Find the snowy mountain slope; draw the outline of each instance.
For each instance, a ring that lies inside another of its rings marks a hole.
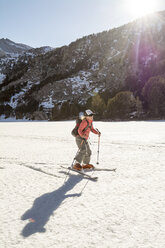
[[[54,49],[48,46],[45,46],[37,48],[33,48],[29,46],[24,44],[16,43],[8,39],[6,39],[2,38],[1,40],[0,38],[0,58],[4,58],[6,57],[11,59],[15,58],[15,59],[21,55],[25,54],[31,56],[37,55],[44,54]]]
[[[8,39],[7,39],[1,38],[3,39],[0,39],[0,75],[0,85],[6,77],[6,73],[12,69],[14,64],[18,62],[19,62],[19,57],[23,55],[25,53],[30,49],[32,49],[32,47],[23,44],[17,43],[16,43]]]
[[[48,46],[45,46],[37,48],[33,48],[29,46],[24,44],[16,43],[8,39],[6,39],[2,38],[1,40],[0,38],[0,73],[1,71],[6,74],[9,73],[10,73],[13,68],[15,64],[20,63],[20,61],[26,63],[32,58],[41,54],[44,54],[54,49]]]
[[[8,39],[6,39],[2,38],[1,40],[0,38],[0,50],[4,52],[6,55],[7,56],[12,57],[17,54],[17,56],[18,56],[24,52],[30,50],[28,49],[32,49],[32,47],[22,44],[18,43],[16,43]]]
[[[164,190],[165,186],[164,177],[165,122],[94,122],[94,126],[102,132],[100,152],[100,168],[117,168],[117,172],[94,172],[95,176],[99,176],[98,182],[89,182],[83,190],[87,180],[72,172],[64,184],[65,172],[59,165],[70,165],[77,150],[74,140],[70,133],[75,122],[38,122],[16,123],[0,123],[0,163],[0,196],[1,200],[0,209],[0,246],[12,248],[41,247],[58,247],[63,248],[70,247],[93,248],[97,247],[110,248],[164,248],[165,239],[164,235],[165,223],[165,215]],[[96,163],[97,151],[97,135],[91,134],[92,163]]]

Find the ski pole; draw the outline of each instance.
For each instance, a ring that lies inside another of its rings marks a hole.
[[[100,141],[100,134],[98,137],[98,145],[97,156],[97,160],[96,164],[99,164],[99,155]],[[96,129],[99,133],[100,133],[98,129]]]

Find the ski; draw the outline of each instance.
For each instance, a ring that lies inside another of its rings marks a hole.
[[[70,170],[79,174],[85,177],[90,180],[95,181],[99,180],[98,179],[98,177],[96,177],[86,174],[85,172],[76,170],[70,167],[66,167],[62,166],[60,167],[67,170]]]
[[[92,169],[95,171],[103,171],[116,172],[116,168],[111,169],[107,169],[97,168]]]
[[[98,171],[103,171],[112,172],[116,172],[117,168],[111,168],[113,169],[105,168],[99,168],[95,167],[94,169],[85,169],[84,172]],[[65,162],[63,165],[67,165]],[[63,167],[60,163],[59,165],[62,167]],[[65,168],[66,168],[66,167],[65,166]]]

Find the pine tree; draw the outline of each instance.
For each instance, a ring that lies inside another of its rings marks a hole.
[[[104,101],[100,96],[98,93],[95,93],[93,97],[92,96],[91,106],[94,111],[100,116],[102,116],[106,108],[105,102]]]
[[[151,116],[158,117],[165,116],[165,78],[160,76],[155,76],[157,77],[153,77],[148,80],[143,89],[143,96],[147,104],[148,109]]]
[[[136,110],[136,101],[135,97],[134,97],[132,92],[126,91],[122,92],[120,92],[116,94],[116,96],[108,100],[107,108],[108,116],[112,118],[128,118],[130,113]]]

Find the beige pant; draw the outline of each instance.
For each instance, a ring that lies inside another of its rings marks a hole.
[[[76,155],[75,159],[78,163],[89,164],[90,162],[90,158],[92,153],[88,143],[89,142],[83,139],[79,136],[77,137],[76,138],[76,143],[79,149],[78,153]]]

